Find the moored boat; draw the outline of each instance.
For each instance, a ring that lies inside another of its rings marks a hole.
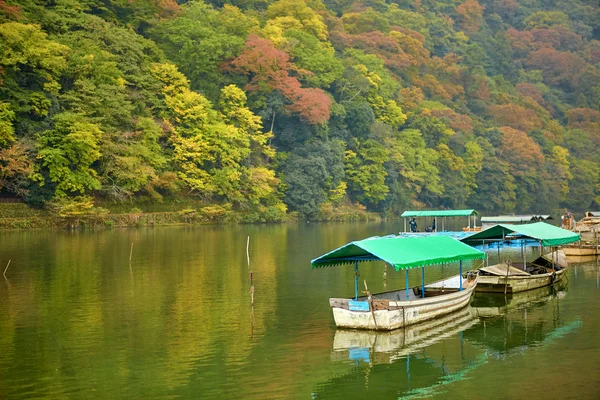
[[[515,293],[526,291],[550,285],[560,281],[563,277],[567,267],[566,258],[563,252],[557,250],[549,255],[539,257],[533,261],[529,262],[523,257],[523,262],[508,262],[479,268],[479,274],[477,292]],[[518,225],[508,225],[500,224],[481,232],[467,237],[461,240],[472,245],[488,243],[492,241],[539,241],[540,248],[547,247],[555,247],[575,242],[580,239],[579,234],[541,222],[532,224]]]
[[[581,245],[577,245],[563,246],[562,249],[567,257],[580,256],[591,256],[600,254],[600,246],[580,244]]]
[[[544,287],[559,282],[563,277],[567,267],[553,262],[545,256],[543,256],[527,264],[524,270],[511,265],[504,264],[500,264],[479,268],[479,284],[477,290],[479,292],[502,293],[516,293]],[[516,264],[520,267],[523,265]]]
[[[331,298],[330,304],[337,327],[346,328],[376,330],[393,330],[436,318],[453,312],[467,306],[477,285],[477,273],[462,277],[462,262],[468,260],[482,260],[486,254],[446,236],[430,236],[426,237],[377,237],[349,243],[312,261],[313,268],[355,263],[355,299]],[[383,261],[392,266],[398,271],[404,269],[406,273],[408,286],[408,269],[421,267],[422,273],[422,286],[376,294],[371,294],[366,290],[367,296],[358,297],[358,261]],[[459,262],[461,273],[457,276],[427,285],[424,284],[424,268],[431,265],[452,263]]]

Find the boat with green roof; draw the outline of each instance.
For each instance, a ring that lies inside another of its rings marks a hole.
[[[541,222],[527,224],[499,224],[480,232],[461,239],[462,242],[474,246],[484,246],[500,242],[522,243],[524,248],[526,242],[537,242],[540,247],[540,256],[531,262],[527,262],[525,251],[522,252],[522,260],[510,260],[494,265],[487,265],[478,269],[479,277],[477,292],[502,293],[506,294],[527,291],[554,284],[562,279],[568,265],[563,252],[558,250],[558,247],[581,240],[579,234]],[[553,252],[547,255],[542,255],[545,247],[553,248]]]
[[[462,275],[463,261],[480,260],[485,259],[485,253],[446,236],[405,237],[394,236],[370,238],[349,243],[311,261],[313,268],[354,264],[355,278],[355,299],[341,298],[331,298],[330,302],[336,326],[342,328],[377,330],[392,330],[419,323],[452,313],[468,305],[471,297],[477,285],[477,274]],[[405,270],[407,288],[372,295],[365,286],[366,296],[359,296],[358,267],[360,262],[381,261],[395,268],[396,271]],[[450,263],[459,263],[461,273],[453,277],[425,285],[425,267]],[[408,287],[408,270],[421,267],[422,279],[422,286]]]

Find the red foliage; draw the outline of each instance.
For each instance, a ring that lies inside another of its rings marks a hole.
[[[519,31],[513,28],[509,28],[507,31],[507,34],[510,41],[513,52],[519,57],[526,57],[527,55],[533,48],[532,44],[533,40],[533,36],[532,32],[528,31]]]
[[[557,25],[550,28],[541,29],[541,28],[531,30],[532,37],[533,41],[532,45],[534,49],[539,49],[549,47],[559,50],[566,51],[580,51],[583,47],[584,43],[580,35],[573,32],[564,26]]]
[[[1,14],[5,14],[9,19],[14,19],[16,20],[20,18],[20,7],[18,6],[11,6],[7,4],[5,0],[0,0],[0,12]]]
[[[538,69],[542,70],[542,74],[545,82],[551,85],[565,85],[571,87],[576,77],[586,67],[587,63],[579,56],[569,52],[562,52],[549,48],[544,48],[531,53],[529,57],[526,61],[527,66],[531,69]]]
[[[302,88],[297,78],[290,76],[289,71],[300,71],[289,60],[289,55],[283,51],[276,49],[270,41],[251,34],[247,40],[245,50],[224,68],[250,76],[250,81],[246,86],[247,90],[253,92],[263,91],[270,92],[274,90],[280,91],[291,103],[287,108],[291,111],[298,113],[311,124],[320,124],[326,122],[330,116],[331,101],[325,92],[320,89],[308,88]]]
[[[490,111],[496,121],[500,125],[510,126],[509,127],[527,132],[530,132],[535,129],[540,129],[543,125],[536,113],[532,110],[515,104],[508,104],[504,105],[494,105],[490,107]]]
[[[326,122],[330,116],[331,99],[322,89],[307,88],[298,90],[291,93],[291,98],[286,95],[293,103],[288,107],[290,111],[295,112],[301,115],[311,124],[317,124]]]
[[[503,160],[508,162],[510,166],[512,175],[521,176],[530,169],[534,169],[544,161],[544,157],[539,147],[525,132],[509,127],[502,127],[498,129],[502,134],[502,144],[500,150]]]

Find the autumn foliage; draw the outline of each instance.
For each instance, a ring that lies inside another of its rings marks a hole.
[[[330,112],[331,100],[323,90],[312,88],[303,88],[299,80],[290,74],[294,72],[298,74],[308,73],[297,68],[290,62],[288,53],[276,48],[269,40],[251,34],[246,42],[246,47],[242,54],[231,61],[228,68],[233,72],[242,73],[250,77],[250,81],[245,88],[251,92],[257,92],[264,91],[268,92],[276,90],[282,93],[291,103],[287,108],[291,111],[297,113],[311,124],[323,124],[330,118]]]

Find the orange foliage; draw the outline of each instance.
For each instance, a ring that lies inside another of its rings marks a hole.
[[[330,33],[333,37],[333,41],[340,43],[345,47],[350,47],[361,49],[367,53],[376,55],[383,59],[386,66],[398,73],[403,72],[404,69],[425,64],[429,58],[429,53],[423,46],[424,37],[418,33],[408,29],[397,28],[391,33],[387,35],[379,31],[373,31],[354,35],[341,32]]]
[[[440,110],[431,110],[428,114],[439,119],[447,123],[447,125],[455,131],[458,131],[467,134],[472,134],[473,132],[472,119],[468,116],[463,114],[457,113],[450,109],[444,109]]]
[[[424,100],[424,95],[422,90],[418,87],[414,87],[412,88],[402,88],[400,91],[401,100],[398,104],[406,111],[413,111],[417,109],[419,104]]]
[[[521,96],[530,97],[534,100],[540,105],[544,105],[545,101],[544,100],[541,92],[534,84],[528,83],[520,83],[515,86]]]
[[[174,16],[180,11],[180,7],[175,0],[154,0],[154,4],[155,4],[159,11],[159,16],[162,18],[166,18]]]
[[[283,51],[276,49],[270,41],[251,34],[247,39],[245,51],[224,67],[235,72],[242,73],[251,77],[250,81],[246,86],[247,90],[253,92],[278,90],[292,103],[287,107],[290,111],[298,113],[311,124],[321,124],[327,121],[330,116],[331,99],[322,89],[302,88],[300,83],[296,77],[290,76],[289,71],[295,71],[300,74],[305,72],[297,68],[289,60],[289,55]]]
[[[592,109],[586,108],[577,108],[569,110],[566,114],[568,123],[570,128],[577,128],[585,130],[589,132],[595,130],[600,132],[600,111]]]
[[[25,148],[17,142],[10,147],[5,149],[0,149],[0,189],[5,188],[9,191],[15,193],[20,196],[24,196],[27,192],[24,184],[29,176],[33,171],[32,159]]]
[[[511,173],[515,176],[523,176],[529,169],[534,169],[544,161],[544,157],[539,147],[525,132],[509,127],[502,127],[498,129],[502,134],[502,144],[500,149],[503,160],[509,163],[511,169]]]
[[[521,83],[516,85],[516,88],[520,95],[525,98],[529,98],[545,109],[548,113],[553,114],[555,111],[554,107],[544,99],[542,94],[536,85],[529,83]]]
[[[471,77],[474,81],[472,85],[469,86],[469,96],[476,99],[485,101],[489,99],[491,95],[485,77],[477,75]]]
[[[489,110],[498,124],[508,126],[515,129],[521,130],[526,132],[530,132],[535,129],[540,129],[543,125],[536,113],[532,110],[512,103],[511,104],[501,105],[492,105]]]
[[[485,6],[480,5],[477,0],[467,0],[456,8],[456,12],[458,16],[459,21],[466,32],[474,32],[479,30],[482,20],[483,13]]]

